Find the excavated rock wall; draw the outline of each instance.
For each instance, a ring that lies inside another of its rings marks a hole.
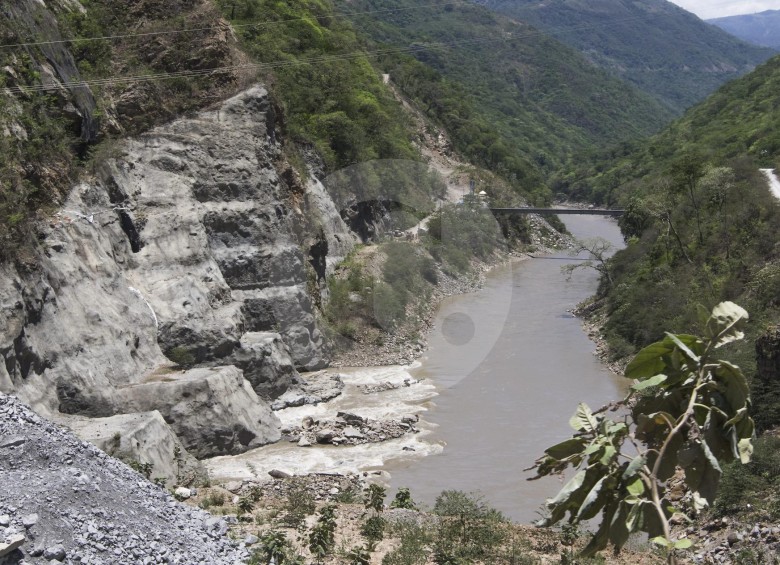
[[[58,419],[63,414],[105,418],[128,413],[158,411],[189,451],[199,456],[233,453],[279,439],[279,424],[266,403],[301,383],[296,369],[316,370],[328,364],[328,348],[316,320],[310,289],[324,288],[324,278],[357,241],[316,179],[304,186],[284,163],[276,137],[267,128],[270,105],[266,90],[256,85],[212,109],[179,120],[118,144],[95,178],[73,188],[64,207],[43,224],[34,268],[0,265],[0,391],[16,394],[42,414]],[[194,370],[175,370],[176,364]]]

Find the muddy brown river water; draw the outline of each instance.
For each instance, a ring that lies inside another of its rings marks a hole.
[[[555,478],[529,482],[527,469],[545,449],[572,434],[567,422],[581,400],[595,408],[624,395],[627,383],[607,370],[593,354],[595,346],[583,330],[581,322],[567,312],[596,291],[597,275],[594,269],[577,269],[568,281],[560,268],[573,261],[566,253],[516,263],[493,271],[481,292],[451,298],[442,305],[426,356],[412,375],[435,382],[440,392],[425,419],[437,426],[428,439],[446,446],[440,453],[415,461],[396,460],[383,466],[392,475],[392,487],[412,486],[414,496],[430,505],[444,488],[480,492],[487,502],[518,521],[538,519],[537,512],[545,499],[555,494],[561,485]],[[616,222],[600,216],[562,216],[570,232],[580,239],[601,237],[620,247],[623,242]]]
[[[383,367],[342,370],[346,386],[343,395],[326,405],[291,408],[278,413],[284,425],[300,423],[303,417],[326,418],[343,409],[372,419],[399,418],[408,413],[422,413],[422,433],[380,443],[355,446],[326,446],[300,447],[285,441],[236,456],[215,458],[206,462],[213,479],[264,478],[272,468],[294,473],[381,470],[392,488],[411,487],[414,499],[430,506],[442,490],[455,489],[481,493],[487,502],[517,521],[527,522],[538,518],[537,510],[562,486],[553,478],[528,483],[529,472],[524,472],[546,448],[571,435],[567,422],[581,400],[595,408],[623,396],[629,383],[611,374],[594,355],[595,346],[569,311],[596,291],[597,275],[593,269],[578,269],[569,280],[560,269],[575,260],[563,253],[524,261],[492,270],[482,291],[448,299],[440,307],[425,356],[412,367]],[[570,232],[580,239],[601,237],[620,247],[623,241],[615,221],[599,216],[562,216]],[[422,383],[373,395],[362,395],[359,385],[400,382],[413,376]]]

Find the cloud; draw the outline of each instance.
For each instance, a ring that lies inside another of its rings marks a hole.
[[[779,9],[777,0],[671,0],[676,4],[704,19],[708,19],[727,16],[756,13],[766,10]]]

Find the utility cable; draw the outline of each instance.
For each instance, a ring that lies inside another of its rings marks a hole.
[[[90,37],[78,37],[67,39],[49,41],[27,42],[0,45],[0,49],[60,44],[69,43],[111,40],[146,37],[161,35],[171,35],[224,29],[227,25],[220,25],[197,28],[189,28],[148,32]],[[444,7],[453,4],[449,2],[445,2],[401,8],[391,8],[359,12],[350,12],[349,17],[354,16],[389,13],[423,9]],[[266,20],[257,22],[238,24],[226,24],[233,29],[271,26],[310,20],[310,18],[299,17],[280,20]],[[346,14],[335,13],[316,17],[325,19],[348,18]]]
[[[376,57],[389,54],[409,53],[457,46],[521,40],[535,37],[599,27],[591,24],[584,24],[580,26],[573,26],[559,31],[547,32],[534,30],[525,34],[447,42],[430,43],[370,51],[356,51],[348,53],[265,63],[254,63],[216,67],[207,69],[187,70],[171,73],[164,73],[64,82],[57,82],[57,84],[8,87],[5,90],[11,93],[19,93],[45,91],[54,91],[61,87],[74,88],[108,85],[121,83],[125,84],[201,76],[217,73],[249,69],[258,70],[268,70],[283,67],[353,59],[360,57]],[[620,21],[638,19],[631,17]]]

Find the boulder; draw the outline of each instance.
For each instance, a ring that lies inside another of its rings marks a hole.
[[[272,410],[280,410],[285,408],[302,406],[308,404],[317,404],[331,400],[342,393],[344,385],[340,375],[323,372],[301,377],[298,383],[289,389],[272,403]]]
[[[0,543],[0,557],[2,557],[10,554],[23,545],[26,539],[23,534],[12,534],[6,538],[4,543]]]
[[[325,428],[316,432],[316,439],[317,443],[324,444],[332,442],[337,435],[335,431],[329,428]]]
[[[239,369],[229,366],[216,368],[199,368],[179,373],[172,373],[158,381],[124,387],[117,392],[118,404],[123,412],[139,412],[157,410],[175,433],[187,451],[199,459],[213,456],[240,453],[252,448],[278,441],[281,437],[279,420],[264,401],[258,397]]]
[[[132,414],[124,414],[103,418],[70,417],[60,420],[80,438],[93,444],[110,455],[127,462],[151,465],[151,478],[164,478],[166,486],[171,487],[176,484],[199,482],[207,479],[207,473],[204,466],[189,453],[163,418],[159,411],[154,411]]]
[[[251,332],[243,335],[238,346],[224,362],[237,366],[242,370],[245,377],[259,396],[266,399],[278,398],[301,381],[291,358],[290,351],[278,333],[270,332]]]

